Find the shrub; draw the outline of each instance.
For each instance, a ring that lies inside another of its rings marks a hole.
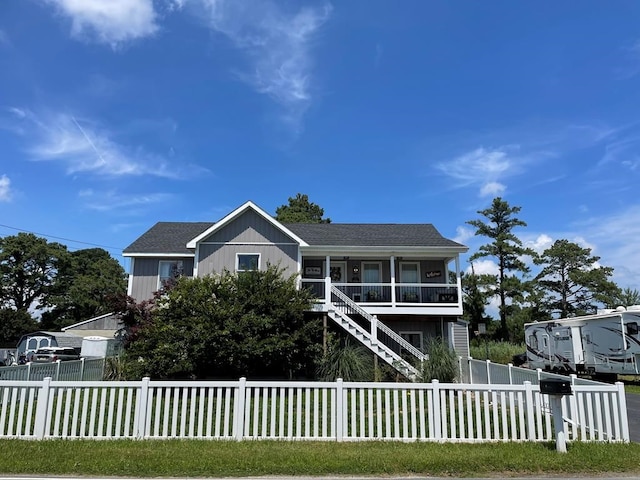
[[[458,372],[458,361],[455,353],[444,339],[440,337],[436,337],[428,340],[425,345],[429,358],[422,363],[420,375],[422,380],[427,382],[436,379],[441,382],[450,383],[456,380]]]

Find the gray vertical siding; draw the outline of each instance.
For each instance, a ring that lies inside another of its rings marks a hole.
[[[244,243],[295,244],[294,240],[272,224],[267,220],[253,211],[249,210],[242,214],[231,222],[202,241],[201,243]]]
[[[193,276],[193,271],[194,259],[189,257],[183,257],[179,258],[173,257],[156,257],[150,258],[144,257],[140,257],[135,259],[133,270],[132,292],[131,295],[136,301],[142,301],[152,298],[154,292],[158,290],[159,261],[174,261],[179,260],[183,261],[184,276]]]
[[[223,245],[204,244],[199,247],[198,277],[204,276],[216,273],[221,273],[224,269],[234,272],[236,268],[236,253],[260,254],[260,269],[265,270],[268,264],[277,265],[285,269],[291,274],[295,274],[298,270],[297,259],[298,246],[294,245],[241,244]]]

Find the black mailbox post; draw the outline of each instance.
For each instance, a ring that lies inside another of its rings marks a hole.
[[[572,395],[571,383],[569,380],[557,379],[540,379],[540,393],[544,394],[555,395]]]
[[[556,440],[556,448],[558,452],[566,453],[566,434],[564,430],[564,420],[562,414],[562,397],[565,395],[572,395],[572,389],[570,380],[559,379],[555,378],[541,379],[539,383],[540,393],[549,395],[554,424]]]

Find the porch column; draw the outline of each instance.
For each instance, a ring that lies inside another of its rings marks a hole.
[[[328,254],[325,259],[325,303],[328,308],[331,301],[331,276],[330,278],[331,258]]]
[[[460,265],[459,256],[456,256],[455,260],[456,272],[457,295],[457,300],[458,306],[462,307],[462,295],[461,278]]]
[[[391,297],[391,302],[393,307],[397,306],[396,305],[396,301],[395,278],[395,257],[393,254],[390,258],[390,263]]]

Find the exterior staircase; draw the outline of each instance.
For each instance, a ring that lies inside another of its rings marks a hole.
[[[421,363],[429,357],[412,345],[382,322],[375,316],[371,315],[336,287],[331,286],[331,301],[328,307],[328,316],[341,327],[384,361],[411,381],[419,380],[419,371],[396,351],[403,351]],[[362,321],[371,328],[367,329],[361,326]],[[359,323],[356,318],[362,319]]]

